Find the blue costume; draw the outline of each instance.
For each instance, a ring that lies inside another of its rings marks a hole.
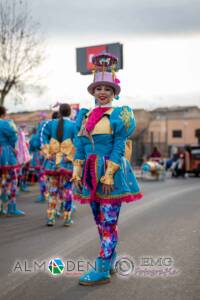
[[[38,135],[39,134],[36,133],[32,134],[29,142],[29,150],[32,155],[32,158],[30,162],[30,168],[34,168],[35,169],[39,168],[40,164],[41,164],[41,160],[39,156],[40,148],[40,144],[39,140]]]
[[[135,128],[135,121],[132,109],[127,106],[117,107],[112,107],[111,103],[114,97],[120,93],[119,81],[116,77],[114,69],[117,64],[117,58],[109,53],[103,53],[93,57],[93,64],[95,65],[93,82],[89,85],[88,90],[91,95],[95,96],[97,107],[90,111],[86,109],[82,109],[79,114],[77,121],[77,129],[78,133],[75,141],[76,151],[74,159],[74,167],[72,180],[75,182],[74,192],[74,199],[84,203],[90,203],[91,208],[98,231],[100,240],[100,252],[99,256],[96,260],[96,270],[90,270],[79,278],[79,283],[83,285],[90,285],[106,283],[110,281],[110,272],[113,272],[117,254],[115,249],[118,241],[118,228],[117,224],[122,202],[131,202],[140,199],[142,196],[136,178],[129,162],[125,157],[126,143],[128,138],[133,132]]]
[[[1,215],[18,216],[24,215],[24,212],[17,210],[16,205],[17,176],[16,170],[19,166],[17,160],[15,149],[15,145],[17,141],[18,135],[16,126],[12,120],[8,120],[0,119],[0,173],[1,195]]]
[[[43,162],[44,164],[44,157],[41,152],[41,148],[43,144],[42,137],[42,133],[44,129],[50,120],[43,120],[38,126],[37,131],[34,135],[33,133],[29,142],[29,149],[32,154],[32,158],[30,164],[30,169],[35,173],[37,177],[39,182],[40,194],[37,199],[36,202],[40,202],[41,203],[45,202],[46,196],[48,194],[47,189],[47,179],[44,173]]]
[[[123,107],[109,108],[102,116],[89,135],[85,130],[85,126],[92,112],[85,109],[81,109],[77,123],[78,134],[75,140],[76,152],[74,159],[74,165],[73,180],[81,179],[83,186],[81,192],[74,188],[74,199],[84,203],[90,203],[93,215],[98,229],[100,240],[100,256],[96,262],[98,264],[101,257],[107,261],[116,259],[116,253],[115,249],[118,241],[118,235],[117,224],[122,202],[132,202],[142,197],[136,178],[129,162],[125,157],[125,150],[127,138],[132,134],[135,128],[135,120],[132,110],[128,107]],[[112,184],[113,188],[109,195],[104,194],[102,188],[102,183],[107,184]],[[85,275],[80,279],[83,285],[87,282]],[[94,276],[94,281],[99,279]]]
[[[56,207],[58,200],[58,198],[63,201],[64,217],[65,222],[64,223],[65,226],[69,226],[72,222],[71,215],[72,205],[71,176],[72,176],[73,164],[72,163],[75,150],[73,143],[74,138],[75,134],[75,125],[72,121],[67,118],[63,118],[63,134],[61,143],[57,139],[57,131],[59,119],[55,119],[48,122],[43,131],[42,134],[43,143],[42,150],[45,158],[44,165],[45,174],[49,177],[49,192],[48,209],[47,213],[48,217],[47,225],[51,226],[55,224],[55,219]]]

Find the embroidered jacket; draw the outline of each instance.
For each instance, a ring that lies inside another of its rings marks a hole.
[[[135,128],[135,120],[132,110],[126,106],[121,107],[111,108],[105,112],[99,121],[95,125],[92,131],[88,133],[85,127],[88,121],[91,111],[86,109],[82,109],[79,114],[76,125],[78,134],[75,142],[76,150],[74,161],[74,170],[72,180],[81,180],[83,183],[83,188],[81,193],[74,187],[74,198],[82,203],[94,201],[99,201],[103,203],[128,202],[139,199],[143,196],[140,192],[138,184],[129,162],[125,157],[125,146],[127,138],[132,134]],[[106,184],[113,185],[113,189],[110,195],[104,195],[102,188],[102,183]]]

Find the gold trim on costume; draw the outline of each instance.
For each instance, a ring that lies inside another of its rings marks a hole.
[[[113,178],[115,173],[120,167],[121,166],[117,164],[112,161],[109,160],[106,162],[107,166],[106,171],[104,176],[101,177],[100,182],[104,184],[112,185],[114,184],[114,180]]]
[[[42,153],[45,157],[47,160],[49,157],[49,144],[46,144],[42,146],[41,151]]]
[[[82,167],[84,163],[84,160],[76,159],[75,161],[74,159],[73,165],[78,167]]]
[[[109,119],[105,116],[96,124],[96,125],[91,133],[92,135],[97,134],[112,134],[113,132],[112,128],[111,128]]]
[[[56,140],[57,139],[51,138],[49,146],[48,144],[47,144],[42,147],[42,152],[45,156],[47,159],[52,155],[56,155],[56,165],[59,165],[64,154],[66,156],[67,160],[72,161],[75,153],[75,148],[70,138],[65,140],[62,142],[61,143]]]
[[[130,161],[132,156],[132,139],[131,141],[130,139],[126,141],[125,148],[125,156],[128,161]]]
[[[123,122],[126,129],[127,132],[130,127],[131,123],[132,111],[130,111],[125,107],[123,107],[123,109],[120,114],[120,120],[121,118]]]
[[[64,220],[69,220],[71,216],[71,211],[64,211]]]
[[[73,173],[71,181],[73,182],[74,181],[80,181],[82,177],[83,169],[84,160],[80,160],[78,159],[74,161],[73,164]]]

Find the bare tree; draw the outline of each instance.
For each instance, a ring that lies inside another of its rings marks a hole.
[[[35,70],[41,63],[43,59],[44,47],[40,36],[38,33],[38,24],[34,23],[32,19],[25,0],[0,0],[0,105],[4,104],[5,97],[11,92],[23,94],[27,87],[32,87],[33,83],[31,80]]]

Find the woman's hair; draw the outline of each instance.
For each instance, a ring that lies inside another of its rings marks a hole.
[[[61,104],[59,108],[59,116],[60,116],[59,118],[57,130],[57,140],[60,142],[62,142],[63,134],[63,124],[64,122],[63,117],[69,117],[71,113],[71,108],[69,104],[65,103],[63,104]]]
[[[0,106],[0,116],[6,115],[6,108],[4,106]]]
[[[114,96],[116,93],[116,92],[114,88],[110,86],[112,88]]]
[[[36,134],[37,133],[37,129],[38,128],[34,127],[33,126],[31,134]]]
[[[58,111],[54,111],[52,114],[51,118],[54,119],[58,119],[59,117],[59,112]]]

